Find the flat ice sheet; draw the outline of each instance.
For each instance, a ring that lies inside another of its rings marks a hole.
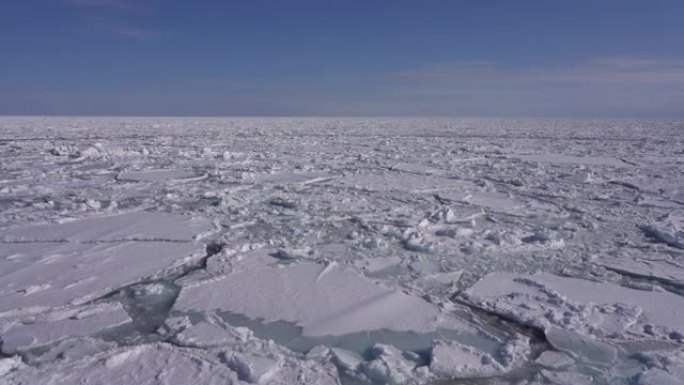
[[[636,255],[604,256],[597,258],[595,262],[599,265],[606,267],[619,272],[649,278],[654,278],[670,284],[684,286],[684,259],[660,254],[650,254],[641,253]]]
[[[17,322],[7,325],[0,325],[2,345],[2,353],[12,354],[59,341],[66,338],[88,336],[107,329],[131,322],[129,315],[119,303],[91,306],[69,311],[58,311],[35,317],[28,322]]]
[[[205,249],[200,245],[189,243],[161,242],[129,242],[110,243],[53,243],[49,242],[31,243],[0,244],[0,255],[5,256],[0,261],[0,315],[33,308],[44,308],[62,306],[73,303],[80,303],[96,298],[116,289],[156,274],[170,267],[201,256]]]
[[[28,225],[7,229],[3,235],[4,240],[25,242],[34,241],[66,241],[77,242],[100,241],[147,240],[192,241],[196,234],[212,229],[211,223],[205,219],[193,219],[192,217],[158,212],[133,212],[118,215],[93,217],[84,219],[78,219],[57,224],[50,224]]]
[[[174,266],[180,265],[200,256],[204,247],[192,241],[196,235],[212,228],[210,222],[185,216],[164,213],[132,212],[132,213],[75,220],[57,224],[28,225],[8,229],[3,236],[10,243],[0,243],[0,315],[80,303],[96,298],[116,289],[154,275]]]
[[[290,265],[262,265],[183,288],[174,306],[174,311],[187,312],[221,310],[244,315],[253,319],[261,319],[265,322],[282,321],[292,322],[303,328],[302,333],[306,336],[341,335],[382,329],[423,333],[435,331],[440,328],[476,332],[473,327],[441,311],[435,306],[419,298],[408,295],[397,289],[385,288],[350,270],[333,263],[327,265],[318,263],[298,263]]]

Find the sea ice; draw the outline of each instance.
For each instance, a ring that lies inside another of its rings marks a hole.
[[[245,118],[6,118],[0,119],[0,269],[0,384],[155,384],[397,384],[430,385],[454,382],[485,384],[565,384],[656,385],[681,383],[684,378],[682,190],[684,156],[682,120],[673,120]]]

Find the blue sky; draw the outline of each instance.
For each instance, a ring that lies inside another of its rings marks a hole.
[[[0,2],[0,114],[93,115],[198,115],[465,116],[539,116],[684,117],[684,0],[482,0],[478,1],[394,0],[7,0]]]

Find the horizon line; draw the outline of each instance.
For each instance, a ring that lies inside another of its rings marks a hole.
[[[322,119],[531,119],[568,119],[583,120],[587,119],[606,120],[660,120],[665,119],[680,120],[684,120],[684,114],[675,116],[655,115],[628,116],[630,115],[616,116],[586,115],[582,116],[556,116],[534,115],[528,116],[522,115],[502,116],[494,116],[484,115],[480,116],[432,115],[158,115],[154,114],[146,115],[90,114],[0,114],[0,118],[190,118],[241,119],[281,119],[290,118],[313,119],[319,118]]]

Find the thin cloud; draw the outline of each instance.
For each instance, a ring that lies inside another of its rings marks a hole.
[[[111,9],[124,10],[128,11],[136,9],[136,5],[132,2],[127,0],[66,0],[66,2],[75,6],[86,8],[97,9]]]
[[[118,35],[126,38],[138,40],[151,40],[157,38],[163,34],[159,31],[150,29],[129,27],[119,27],[112,30]]]
[[[399,77],[411,79],[457,79],[474,74],[489,73],[497,70],[494,62],[486,61],[460,61],[458,62],[446,62],[434,63],[421,68],[402,70],[396,73]]]
[[[85,13],[110,14],[149,14],[155,11],[157,0],[61,0],[66,4],[73,8]]]
[[[684,86],[684,61],[678,60],[661,60],[625,57],[601,57],[571,66],[548,68],[514,69],[502,68],[490,62],[464,62],[435,64],[427,67],[402,71],[396,74],[401,78],[415,81],[434,82],[439,82],[447,85],[452,84],[463,84],[540,85],[598,85],[602,84],[607,85],[635,86],[673,84]]]
[[[145,19],[149,12],[153,10],[154,0],[63,0],[67,3],[77,9],[87,24],[92,28],[106,31],[125,38],[136,40],[151,40],[157,38],[163,34],[161,31],[146,27],[136,26],[130,26],[144,24]]]
[[[640,58],[625,56],[620,56],[616,57],[599,57],[590,61],[591,64],[595,66],[601,66],[609,68],[624,70],[639,70],[650,69],[679,68],[684,67],[684,60],[663,60]]]
[[[681,114],[681,107],[684,103],[684,61],[667,59],[622,56],[618,57],[598,57],[568,65],[538,67],[512,68],[489,62],[471,62],[437,63],[423,67],[394,72],[394,85],[391,96],[393,106],[402,106],[419,114],[426,112],[453,114],[486,115],[545,116],[578,115],[590,116],[651,115]]]

